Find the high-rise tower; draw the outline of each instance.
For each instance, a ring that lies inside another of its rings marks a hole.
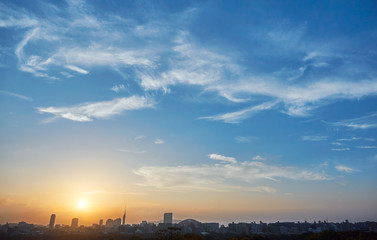
[[[172,213],[164,213],[164,224],[172,224]]]
[[[49,229],[53,229],[54,228],[55,220],[56,215],[54,214],[52,214],[50,218]]]
[[[71,224],[71,228],[78,228],[78,223],[79,219],[77,218],[73,218]]]
[[[122,220],[122,225],[125,225],[126,215],[126,210],[125,208],[124,214]]]

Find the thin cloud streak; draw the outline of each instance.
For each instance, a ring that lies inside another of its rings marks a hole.
[[[65,65],[65,69],[66,68],[73,71],[77,72],[81,74],[84,74],[85,75],[89,73],[89,72],[84,69],[80,68],[76,66],[70,65]]]
[[[226,123],[239,123],[241,119],[242,120],[247,118],[254,113],[256,113],[264,110],[268,110],[275,106],[278,102],[274,101],[275,102],[269,102],[263,103],[259,105],[244,109],[239,111],[222,114],[216,115],[215,116],[201,117],[198,119],[218,120],[222,121]]]
[[[29,101],[33,101],[33,99],[29,97],[19,94],[12,92],[1,90],[0,89],[0,93],[2,93],[2,94],[18,98],[19,99]]]
[[[39,113],[48,113],[52,114],[57,118],[63,118],[68,119],[73,121],[84,122],[92,121],[95,119],[107,119],[115,115],[121,114],[122,112],[127,111],[153,107],[155,103],[152,99],[148,99],[144,97],[136,96],[125,98],[117,98],[110,101],[86,103],[68,107],[38,107],[37,109]]]
[[[356,130],[364,130],[377,127],[377,113],[374,113],[361,117],[350,119],[345,120],[333,123],[334,125],[347,127]]]
[[[235,158],[233,157],[228,157],[223,155],[215,154],[210,154],[208,155],[207,155],[210,159],[215,160],[226,162],[232,163],[236,163],[237,162]]]
[[[340,148],[333,148],[330,150],[335,151],[341,152],[344,151],[348,151],[351,149],[347,147],[342,147]]]
[[[145,181],[140,185],[172,190],[179,189],[211,189],[215,190],[222,185],[228,186],[241,187],[244,185],[256,184],[259,180],[270,180],[276,182],[282,179],[288,179],[300,181],[316,181],[331,180],[324,172],[320,173],[303,170],[293,167],[278,166],[270,165],[258,161],[246,162],[226,162],[225,160],[224,164],[204,165],[188,166],[186,165],[170,167],[158,166],[144,166],[133,171],[135,174],[143,177]],[[236,180],[240,184],[234,185],[229,183]]]
[[[367,145],[363,146],[357,146],[357,148],[364,149],[376,149],[377,147],[377,146],[374,146]]]
[[[259,155],[255,156],[252,158],[252,160],[257,161],[265,161],[266,159],[267,158],[262,157]]]
[[[335,169],[340,172],[348,173],[352,173],[357,171],[359,170],[355,169],[342,165],[339,165],[335,166]]]
[[[156,144],[160,145],[165,143],[166,142],[162,139],[157,139],[153,142]]]
[[[145,150],[139,151],[134,151],[126,149],[118,149],[118,151],[123,152],[135,154],[143,154],[147,152]]]
[[[134,140],[140,140],[144,138],[146,136],[142,135],[140,135],[136,137],[135,136]]]
[[[318,136],[303,136],[302,135],[301,140],[306,141],[323,141],[327,140],[328,136],[320,136],[316,135]]]
[[[234,138],[236,142],[243,143],[249,143],[257,139],[256,137],[246,136],[237,136]]]

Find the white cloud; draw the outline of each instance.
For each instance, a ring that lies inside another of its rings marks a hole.
[[[242,143],[248,143],[253,141],[257,139],[256,137],[246,136],[236,136],[235,139],[237,142]]]
[[[358,171],[358,170],[342,165],[339,165],[335,166],[335,169],[340,172],[351,173],[352,173],[356,171]]]
[[[278,102],[274,101],[272,102],[266,102],[259,105],[244,109],[239,111],[222,114],[217,115],[213,116],[203,117],[198,118],[200,119],[219,120],[228,123],[238,123],[243,119],[247,118],[254,113],[261,111],[270,109],[275,106]]]
[[[145,150],[139,151],[134,151],[126,149],[118,149],[118,151],[123,152],[135,154],[143,154],[147,152]]]
[[[317,136],[303,136],[302,135],[301,140],[306,141],[323,141],[327,140],[328,136],[321,136],[315,135]]]
[[[317,167],[320,168],[328,167],[329,164],[326,162],[323,163],[318,165]]]
[[[377,113],[373,113],[365,116],[352,119],[349,119],[341,121],[334,123],[334,125],[342,126],[357,130],[363,130],[377,127]]]
[[[376,140],[374,138],[370,138],[356,137],[352,137],[350,138],[341,138],[337,140],[340,141],[354,141],[363,140],[372,142]]]
[[[136,140],[140,140],[144,138],[146,136],[142,135],[140,135],[134,138]]]
[[[235,163],[237,162],[235,158],[233,157],[228,157],[223,155],[215,154],[210,154],[208,155],[207,155],[210,159],[215,160],[217,160],[231,163]]]
[[[330,150],[335,151],[348,151],[351,149],[347,147],[342,147],[340,148],[333,148]]]
[[[141,185],[173,190],[180,189],[198,189],[215,190],[222,189],[222,186],[232,186],[235,188],[245,185],[249,186],[261,180],[268,180],[277,181],[280,179],[303,180],[314,181],[329,180],[330,178],[325,174],[298,169],[294,167],[290,167],[269,165],[261,162],[240,162],[230,163],[225,161],[224,164],[203,165],[189,166],[171,166],[167,167],[163,166],[145,166],[133,171],[135,174],[143,177],[145,182]],[[238,184],[233,183],[238,181]],[[266,189],[265,191],[270,191]]]
[[[0,90],[0,93],[10,96],[18,98],[24,100],[29,101],[33,101],[33,99],[29,97],[19,94],[12,92]]]
[[[153,142],[156,144],[163,144],[166,142],[162,139],[157,139]]]
[[[369,95],[377,95],[377,81],[371,80],[366,80],[355,82],[348,82],[335,79],[329,80],[325,79],[315,82],[310,82],[305,85],[288,85],[276,79],[266,77],[265,79],[249,77],[239,81],[226,84],[218,84],[211,87],[211,89],[218,91],[221,95],[236,96],[241,94],[245,95],[259,95],[271,97],[284,103],[284,108],[282,111],[287,114],[293,116],[307,116],[311,110],[325,104],[325,100],[340,99],[351,99]]]
[[[95,45],[88,48],[82,48],[78,47],[72,48],[63,48],[59,50],[55,55],[54,53],[54,58],[61,62],[64,62],[68,64],[77,64],[86,66],[90,67],[97,66],[106,66],[110,67],[115,66],[126,66],[133,65],[146,66],[153,67],[154,63],[150,60],[154,58],[150,53],[144,49],[133,50],[129,50],[120,48],[110,47],[106,47],[98,45]]]
[[[75,121],[84,122],[91,121],[94,119],[105,119],[109,118],[114,115],[120,114],[125,111],[134,110],[145,108],[150,108],[154,106],[154,102],[153,100],[138,96],[134,96],[126,98],[117,98],[109,101],[86,103],[68,107],[41,107],[37,108],[40,113],[48,113],[52,114],[57,118],[63,118]]]
[[[0,3],[0,27],[9,28],[13,27],[18,28],[29,28],[38,25],[38,21],[35,19],[29,16],[28,15],[25,11],[16,9],[9,7],[2,3]]]
[[[376,128],[377,126],[377,124],[373,123],[374,124],[369,124],[363,123],[365,124],[348,123],[345,123],[341,125],[351,128],[358,129],[363,129]]]
[[[179,84],[197,85],[204,87],[214,84],[218,84],[223,80],[225,74],[235,74],[239,72],[239,66],[233,63],[230,58],[197,46],[187,39],[192,36],[186,31],[180,31],[175,41],[175,45],[172,50],[171,57],[168,61],[169,68],[165,72],[153,71],[139,71],[138,75],[140,79],[141,86],[146,90],[153,90],[162,89],[166,92],[168,92],[168,87]]]
[[[357,148],[364,149],[376,149],[377,147],[377,146],[372,146],[367,145],[363,146],[357,146]]]
[[[76,66],[70,65],[65,65],[64,67],[73,71],[77,72],[81,74],[88,74],[89,72],[83,69]]]
[[[316,52],[312,52],[308,54],[303,60],[303,61],[307,61],[312,59],[316,57],[318,54]]]
[[[356,63],[350,56],[323,50],[330,49],[338,43],[327,43],[323,45],[305,39],[306,26],[283,23],[271,26],[264,26],[263,30],[256,29],[250,37],[264,48],[254,49],[256,56],[266,58],[266,66],[269,59],[290,56],[298,64],[293,67],[286,67],[291,63],[282,63],[278,75],[271,74],[271,71],[259,71],[257,66],[242,64],[242,51],[229,52],[216,45],[204,46],[187,31],[181,31],[182,27],[180,20],[184,14],[188,18],[196,15],[195,10],[186,9],[183,13],[170,15],[157,21],[153,18],[146,18],[142,26],[134,20],[111,14],[100,19],[85,2],[78,3],[69,3],[67,8],[61,9],[51,4],[48,10],[56,19],[37,18],[23,10],[15,10],[2,4],[0,8],[0,26],[7,27],[29,28],[15,50],[20,70],[30,73],[37,77],[55,79],[59,77],[71,77],[72,74],[50,75],[63,72],[55,68],[67,68],[79,74],[87,74],[93,67],[104,67],[119,73],[124,76],[124,72],[132,73],[134,80],[146,91],[162,90],[167,94],[174,85],[196,85],[204,92],[214,93],[234,103],[254,101],[267,101],[264,110],[251,107],[233,112],[206,117],[202,119],[218,120],[230,123],[237,123],[260,111],[273,108],[291,116],[301,117],[310,115],[312,110],[332,102],[344,99],[359,99],[366,96],[377,95],[377,82],[375,78],[360,79],[352,77],[358,74],[339,74],[343,70],[326,60],[342,58],[351,64]],[[303,76],[310,66],[317,67],[333,67],[335,72],[302,81],[292,81]],[[376,121],[368,122],[343,122],[343,125],[354,129],[368,129],[377,126]],[[47,40],[49,47],[40,52]],[[364,67],[360,65],[357,71],[366,72]],[[26,48],[31,41],[35,47]],[[369,76],[375,76],[374,72]]]
[[[263,161],[267,159],[265,158],[264,158],[259,155],[255,156],[252,158],[252,160],[257,161]]]
[[[116,85],[111,88],[110,90],[111,90],[117,93],[121,91],[124,91],[125,90],[125,86],[122,84],[118,85]]]

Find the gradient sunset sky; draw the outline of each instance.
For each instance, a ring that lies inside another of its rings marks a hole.
[[[357,221],[377,220],[377,2],[373,0],[356,1],[104,1],[2,1],[0,7],[0,223],[24,221],[46,225],[52,213],[56,214],[56,223],[69,224],[72,218],[79,217],[79,224],[92,224],[104,219],[121,217],[127,205],[127,223],[161,220],[164,212],[173,212],[175,219],[193,218],[203,222],[300,221],[308,220]],[[86,206],[78,207],[79,201],[86,201]]]

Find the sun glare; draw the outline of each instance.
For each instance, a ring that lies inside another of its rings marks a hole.
[[[86,201],[82,200],[81,199],[78,203],[78,208],[80,209],[84,209],[87,205]]]

